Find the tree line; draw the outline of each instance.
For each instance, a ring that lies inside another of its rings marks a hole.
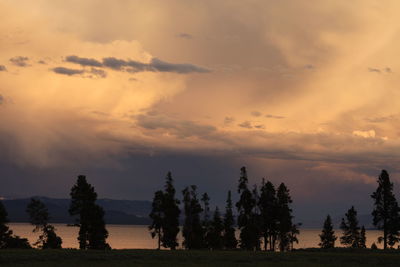
[[[230,250],[235,249],[252,250],[287,251],[293,249],[294,243],[298,243],[299,223],[294,223],[291,206],[292,200],[288,189],[283,182],[277,188],[269,181],[262,180],[261,184],[250,187],[246,167],[241,167],[237,190],[239,199],[234,205],[231,191],[227,191],[227,198],[224,213],[217,207],[211,212],[210,207],[210,198],[206,192],[199,197],[195,184],[182,189],[182,200],[178,199],[171,172],[167,174],[164,188],[154,193],[150,217],[153,223],[148,227],[152,237],[158,239],[158,250],[162,247],[174,250],[179,247],[177,235],[182,231],[183,242],[181,247],[188,249]],[[78,240],[80,249],[111,249],[107,242],[108,232],[105,225],[103,208],[96,204],[97,196],[93,186],[88,183],[85,176],[80,175],[71,189],[70,195],[71,199],[69,210],[70,215],[75,218],[75,226],[79,227]],[[382,170],[377,180],[378,186],[371,196],[374,202],[373,217],[373,225],[384,234],[377,239],[378,243],[383,243],[383,249],[394,248],[400,241],[400,210],[393,189],[393,185],[386,170]],[[50,217],[47,207],[38,199],[32,198],[26,209],[30,219],[30,223],[34,226],[33,232],[39,233],[39,238],[32,246],[44,249],[57,249],[62,247],[62,238],[56,234],[56,228],[49,223]],[[366,232],[364,226],[359,226],[356,209],[352,206],[342,219],[340,226],[342,233],[340,243],[346,247],[357,248],[366,248]],[[8,226],[8,213],[0,200],[0,249],[7,248],[28,248],[32,247],[26,238],[22,238],[14,234]],[[319,246],[324,249],[334,248],[337,237],[333,229],[332,218],[328,215],[323,225]],[[183,214],[183,221],[182,230],[180,228],[180,218]],[[371,248],[378,248],[374,243]],[[235,234],[238,229],[239,235]]]
[[[158,239],[158,249],[162,247],[175,250],[178,246],[177,236],[180,230],[179,225],[179,219],[182,212],[183,218],[182,235],[183,239],[182,246],[186,249],[203,249],[218,250],[222,249],[267,250],[276,251],[274,250],[286,251],[292,249],[294,243],[298,241],[297,237],[299,233],[298,224],[294,224],[291,206],[292,201],[289,190],[283,182],[277,188],[269,181],[262,180],[261,186],[254,185],[251,189],[249,184],[246,167],[241,167],[237,191],[240,199],[236,202],[237,218],[235,218],[231,191],[228,190],[225,210],[223,216],[217,206],[214,211],[210,212],[210,198],[206,192],[199,197],[196,186],[192,185],[182,189],[182,202],[177,199],[171,172],[167,172],[165,188],[155,192],[152,204],[152,209],[150,216],[152,223],[149,227],[152,237]],[[235,234],[236,226],[240,233],[238,239]],[[183,207],[183,213],[180,209],[181,203]]]
[[[390,180],[388,172],[386,170],[382,170],[377,180],[378,186],[376,190],[371,196],[374,202],[374,208],[372,212],[373,220],[373,225],[378,229],[383,231],[383,235],[378,238],[377,243],[383,243],[383,249],[394,248],[396,244],[400,241],[400,209],[393,190],[393,184]],[[353,206],[352,206],[345,215],[340,224],[340,228],[343,232],[343,234],[340,238],[340,243],[346,247],[357,248],[366,248],[366,243],[365,226],[359,227],[359,223],[357,217],[357,212]],[[320,248],[331,248],[335,247],[335,242],[337,238],[334,233],[331,217],[328,215],[324,223],[322,232],[320,236]],[[376,249],[377,247],[374,242],[370,248]]]

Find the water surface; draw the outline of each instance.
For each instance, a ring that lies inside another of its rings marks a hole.
[[[157,239],[152,239],[147,226],[139,225],[107,225],[107,229],[109,232],[109,237],[107,240],[113,249],[153,249],[157,248]],[[64,224],[54,224],[57,230],[57,234],[63,239],[63,248],[78,248],[79,246],[77,239],[78,233],[78,227],[71,227]],[[299,241],[299,244],[295,244],[294,248],[303,248],[318,247],[319,239],[319,234],[321,233],[321,229],[301,229],[298,237]],[[32,232],[33,226],[27,223],[10,223],[9,225],[15,234],[28,239],[30,243],[34,243],[38,239],[38,234]],[[367,244],[369,248],[374,241],[379,247],[382,247],[377,244],[377,239],[381,232],[376,230],[366,230]],[[340,236],[341,234],[341,230],[335,230],[335,235]],[[181,243],[182,235],[178,235],[179,243]],[[336,242],[336,246],[340,246],[338,239]]]

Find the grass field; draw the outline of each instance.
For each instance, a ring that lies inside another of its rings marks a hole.
[[[309,267],[318,266],[400,266],[400,251],[391,251],[351,250],[339,249],[330,251],[310,250],[295,251],[284,253],[233,251],[182,251],[128,250],[96,251],[84,251],[63,249],[65,250],[0,250],[0,266],[103,266],[149,266],[153,267],[162,266],[217,266],[221,267],[240,266],[275,266],[296,267],[305,266]]]

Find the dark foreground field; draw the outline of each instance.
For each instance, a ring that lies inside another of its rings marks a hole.
[[[221,267],[240,266],[275,266],[296,267],[305,266],[309,267],[316,266],[400,266],[400,253],[396,251],[385,252],[381,251],[358,250],[354,251],[340,249],[335,251],[323,252],[316,250],[310,250],[296,251],[285,253],[276,253],[233,251],[219,251],[215,252],[207,251],[165,251],[143,250],[124,250],[100,251],[58,250],[47,251],[33,250],[0,250],[0,266],[103,266],[149,266],[153,267],[160,266],[217,266]]]

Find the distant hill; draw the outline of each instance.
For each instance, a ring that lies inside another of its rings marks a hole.
[[[151,201],[124,200],[102,199],[98,199],[96,203],[104,208],[105,212],[105,221],[109,224],[125,224],[144,225],[148,225],[150,222],[148,215],[151,209]],[[49,211],[51,218],[50,222],[57,223],[74,223],[74,219],[69,215],[68,210],[70,202],[70,199],[59,199],[44,197],[36,197],[43,201],[46,205]],[[2,201],[6,208],[9,215],[9,220],[12,222],[28,222],[29,220],[28,215],[25,210],[31,198],[22,198],[20,199],[6,199]]]

